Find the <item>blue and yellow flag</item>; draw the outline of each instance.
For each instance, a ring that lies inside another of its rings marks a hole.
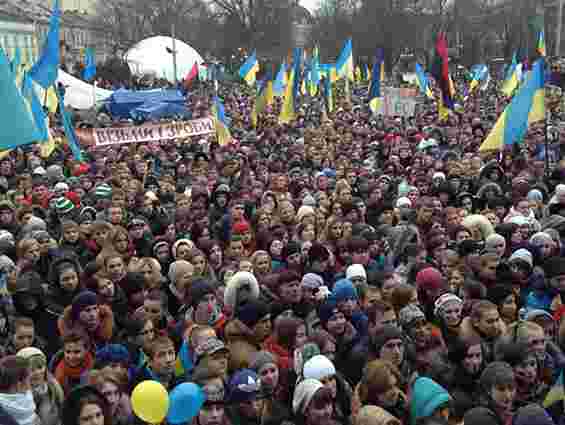
[[[326,108],[327,113],[329,113],[333,112],[335,108],[335,104],[332,87],[332,83],[329,77],[325,77],[323,80],[324,93],[324,97]]]
[[[70,148],[73,154],[74,159],[78,161],[82,161],[82,154],[80,146],[77,140],[71,118],[68,113],[65,109],[62,95],[61,90],[57,89],[56,91],[60,108],[60,112],[63,123],[64,131]]]
[[[239,72],[240,77],[246,81],[249,86],[253,86],[256,81],[256,75],[259,70],[259,65],[255,51],[253,54],[247,58],[245,62],[241,66]]]
[[[85,67],[83,71],[83,79],[89,81],[93,79],[97,72],[95,56],[94,52],[92,48],[87,48],[85,54]]]
[[[493,128],[478,150],[481,152],[500,150],[505,146],[521,142],[528,129],[528,124],[545,118],[544,85],[544,75],[545,61],[541,59],[534,63],[532,71],[530,72],[526,81],[520,88],[510,103],[503,112]]]
[[[253,110],[251,116],[252,124],[256,129],[258,122],[258,118],[261,113],[263,113],[266,107],[272,105],[274,101],[274,94],[272,76],[269,70],[266,77],[266,81],[262,85],[262,87],[257,96],[255,102]]]
[[[486,80],[489,73],[488,68],[486,64],[479,64],[472,67],[472,79],[470,83],[468,93],[471,94],[482,82]]]
[[[505,79],[502,86],[501,90],[503,94],[507,97],[511,97],[520,84],[521,76],[521,64],[518,64],[516,51],[513,55],[512,61],[506,73]]]
[[[225,109],[223,104],[220,98],[217,95],[214,99],[214,103],[212,109],[215,118],[216,130],[219,145],[224,146],[230,144],[232,140],[231,134],[228,127],[228,121],[225,113]]]
[[[0,103],[0,136],[0,151],[4,151],[15,147],[32,143],[40,139],[41,135],[37,129],[32,116],[20,92],[15,83],[13,74],[7,57],[2,49],[0,49],[0,98],[3,100]]]
[[[338,78],[347,77],[350,81],[354,81],[354,66],[352,44],[352,40],[348,39],[345,44],[339,56],[336,61],[336,69]]]
[[[293,96],[294,78],[294,69],[292,69],[288,80],[279,117],[279,123],[289,123],[295,119],[294,94]]]
[[[22,64],[21,51],[20,47],[18,45],[15,50],[13,59],[12,60],[10,64],[10,66],[14,75],[17,75],[20,65]]]
[[[283,95],[286,84],[287,77],[286,74],[286,63],[283,61],[280,66],[279,70],[276,76],[273,86],[274,95],[279,96]]]
[[[59,5],[59,0],[55,0],[54,8],[51,15],[48,33],[46,40],[38,60],[31,69],[30,74],[31,78],[35,81],[42,87],[46,89],[57,81],[60,58],[60,53],[59,49],[60,41],[60,25],[61,11]]]
[[[380,99],[382,95],[381,92],[381,80],[384,58],[384,52],[382,48],[378,48],[376,54],[375,59],[375,63],[373,68],[372,79],[370,84],[369,93],[369,104],[373,113],[376,113],[382,100]]]
[[[46,125],[46,116],[43,110],[41,103],[33,86],[33,82],[28,73],[25,73],[24,79],[21,92],[23,97],[28,104],[36,127],[40,137],[36,141],[40,142],[49,141],[49,136],[48,129]]]
[[[433,99],[433,93],[430,86],[429,81],[427,77],[421,64],[416,63],[415,67],[415,71],[417,78],[418,85],[422,94],[431,99]]]

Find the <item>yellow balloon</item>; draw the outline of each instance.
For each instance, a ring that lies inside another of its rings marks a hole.
[[[132,392],[131,401],[134,413],[142,420],[151,424],[159,424],[164,420],[168,412],[169,406],[169,397],[166,388],[159,382],[150,380],[146,380],[138,384]]]

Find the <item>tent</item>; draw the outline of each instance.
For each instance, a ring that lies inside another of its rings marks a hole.
[[[148,75],[152,75],[158,78],[164,78],[171,82],[174,81],[173,54],[172,56],[173,44],[173,38],[164,36],[155,36],[143,40],[136,44],[126,52],[125,58],[133,74],[139,76]],[[196,63],[200,66],[204,61],[197,51],[187,44],[175,38],[175,43],[177,70],[177,79],[182,81]]]
[[[191,119],[191,112],[184,106],[176,103],[156,102],[149,102],[132,110],[130,114],[134,119],[149,120],[156,120],[168,118],[174,118],[178,117],[187,119]]]
[[[105,100],[112,95],[112,91],[94,87],[94,86],[83,81],[59,69],[57,82],[60,83],[65,87],[65,105],[76,109],[83,110],[92,108],[95,104],[95,98],[97,104]]]
[[[127,119],[131,118],[131,112],[135,109],[147,104],[169,103],[183,106],[185,102],[185,98],[180,91],[173,89],[158,89],[133,91],[121,89],[114,92],[106,101],[106,106],[111,115],[115,118]]]

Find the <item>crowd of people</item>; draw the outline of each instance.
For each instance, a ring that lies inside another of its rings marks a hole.
[[[220,90],[231,125],[232,144],[219,147],[215,134],[194,139],[85,148],[83,163],[76,161],[65,143],[47,158],[42,158],[39,145],[13,151],[0,160],[0,424],[5,425],[134,425],[143,423],[132,407],[131,392],[146,380],[158,381],[170,392],[185,381],[199,385],[206,398],[190,425],[538,425],[565,424],[563,386],[565,359],[565,162],[560,161],[565,128],[551,124],[551,143],[546,145],[544,123],[532,125],[521,145],[485,156],[477,151],[506,103],[493,83],[488,91],[474,94],[443,123],[433,102],[422,103],[411,118],[373,116],[363,96],[338,94],[336,109],[328,114],[319,100],[304,97],[291,124],[279,124],[280,98],[260,116],[257,129],[252,128],[253,95],[237,86]],[[201,91],[187,100],[195,118],[211,115],[212,98]]]

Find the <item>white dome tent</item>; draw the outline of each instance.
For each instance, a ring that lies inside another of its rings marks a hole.
[[[173,54],[168,52],[173,50],[173,38],[166,36],[155,36],[140,41],[127,51],[125,55],[125,59],[129,66],[132,73],[137,76],[149,75],[153,75],[158,78],[166,78],[169,82],[174,82]],[[204,61],[197,51],[187,44],[175,38],[176,59],[177,67],[177,79],[181,81],[188,73],[192,68],[195,62],[200,66]]]

